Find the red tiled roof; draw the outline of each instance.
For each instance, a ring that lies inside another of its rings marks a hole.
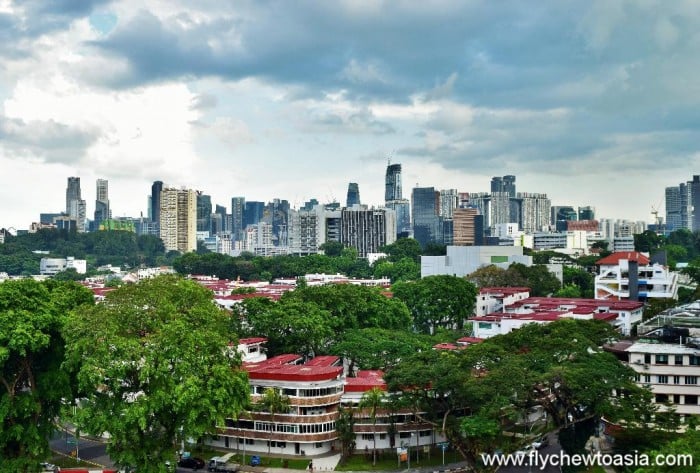
[[[249,345],[259,343],[263,343],[268,341],[268,339],[264,337],[252,337],[250,338],[244,338],[239,340],[239,344],[244,345]]]
[[[462,337],[457,340],[457,343],[461,343],[474,344],[483,342],[484,340],[483,338],[475,337]]]
[[[596,260],[596,265],[618,265],[621,260],[637,261],[639,264],[646,265],[650,262],[649,258],[638,252],[635,251],[631,252],[617,252],[610,255],[597,261]]]
[[[324,364],[314,365],[313,363],[304,365],[292,364],[301,360],[301,356],[292,354],[287,354],[278,356],[256,363],[244,363],[243,367],[248,373],[250,379],[261,379],[300,382],[323,381],[335,379],[342,374],[343,368],[338,366],[331,366]],[[319,357],[319,362],[328,362],[330,357]]]
[[[387,388],[385,381],[383,379],[383,371],[363,370],[357,372],[357,377],[351,378],[349,377],[345,379],[345,386],[344,390],[347,392],[365,392],[375,387],[385,391]]]
[[[333,366],[337,364],[340,359],[338,356],[318,356],[310,360],[305,363],[305,366]]]

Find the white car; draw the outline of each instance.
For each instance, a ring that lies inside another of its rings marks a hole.
[[[517,457],[528,456],[532,454],[530,453],[536,449],[531,445],[527,445],[521,449],[514,452],[514,455]]]
[[[540,449],[548,445],[549,445],[549,441],[547,437],[548,436],[542,436],[534,441],[531,445],[534,448],[539,450]]]
[[[45,462],[39,463],[43,473],[44,472],[56,473],[60,472],[60,468],[55,465]]]

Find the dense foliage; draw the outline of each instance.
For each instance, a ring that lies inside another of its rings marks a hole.
[[[103,231],[83,233],[52,229],[42,229],[35,233],[30,233],[17,236],[7,236],[4,244],[0,245],[0,272],[6,272],[11,275],[39,274],[39,262],[42,257],[66,257],[71,256],[81,259],[87,259],[90,266],[94,267],[107,264],[119,266],[126,265],[132,267],[143,265],[151,266],[167,263],[164,246],[160,238],[149,235],[139,235],[125,231]],[[39,254],[33,252],[48,252],[48,254]]]
[[[174,442],[190,438],[198,439],[216,425],[221,425],[226,417],[235,417],[248,402],[249,390],[246,374],[239,369],[240,359],[236,351],[226,349],[231,341],[228,331],[228,315],[211,303],[211,292],[194,282],[170,276],[163,276],[132,285],[126,285],[110,293],[105,301],[88,309],[71,312],[66,329],[66,367],[76,374],[82,400],[77,421],[84,431],[94,434],[110,433],[108,454],[120,466],[135,466],[139,472],[160,472],[166,461],[174,462]]]
[[[93,304],[92,293],[74,284],[51,281],[40,283],[28,279],[0,283],[0,472],[38,471],[39,462],[45,459],[49,451],[48,439],[54,428],[54,419],[59,413],[62,398],[71,398],[71,379],[61,368],[64,351],[62,332],[67,311],[77,307],[86,307]]]
[[[493,265],[483,267],[468,275],[466,279],[480,287],[529,287],[531,296],[549,296],[561,288],[559,280],[543,265],[537,265],[527,266],[517,263],[511,264],[507,269],[502,269]]]
[[[450,441],[467,460],[476,466],[479,453],[508,447],[510,439],[502,435],[503,428],[524,417],[535,405],[542,405],[556,426],[563,426],[591,416],[604,416],[611,421],[625,421],[630,425],[640,425],[649,428],[653,413],[650,392],[635,385],[633,371],[623,365],[612,355],[601,350],[600,346],[615,334],[605,322],[564,320],[544,325],[530,324],[507,335],[494,337],[464,350],[418,352],[406,358],[385,376],[391,392],[401,392],[406,401],[418,405],[435,427],[443,430]]]

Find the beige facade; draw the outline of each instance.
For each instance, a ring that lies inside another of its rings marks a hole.
[[[164,188],[161,192],[160,205],[160,236],[163,241],[167,251],[174,251],[187,252],[196,251],[197,244],[196,235],[196,191],[189,189]]]

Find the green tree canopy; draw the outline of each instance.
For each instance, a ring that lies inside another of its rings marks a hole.
[[[320,286],[310,286],[285,293],[282,297],[283,300],[296,299],[313,303],[331,314],[331,326],[337,335],[348,329],[361,328],[405,329],[411,325],[411,317],[408,310],[403,302],[394,298],[390,298],[383,294],[380,288],[346,284],[332,284]]]
[[[411,313],[416,330],[423,333],[433,333],[436,328],[453,328],[462,329],[467,318],[473,315],[476,299],[477,290],[475,286],[464,278],[444,275],[426,277],[414,282],[399,282],[392,287],[394,297],[404,302]]]
[[[236,417],[248,400],[249,391],[246,373],[238,369],[241,359],[229,348],[228,315],[211,304],[211,292],[194,282],[171,276],[162,276],[111,291],[104,302],[85,310],[73,311],[66,326],[67,352],[66,366],[76,373],[81,395],[84,399],[82,409],[78,411],[78,422],[82,429],[94,434],[109,433],[108,453],[117,464],[134,466],[141,472],[158,472],[166,460],[174,461],[175,442],[184,438],[199,438],[215,425],[221,425],[225,417]]]
[[[388,255],[388,260],[392,262],[397,262],[405,258],[409,258],[416,263],[420,263],[420,258],[422,251],[419,242],[412,238],[399,238],[394,243],[381,247],[380,251]]]
[[[48,439],[54,428],[54,419],[59,413],[62,398],[71,398],[71,385],[69,375],[60,368],[64,353],[64,343],[61,334],[67,311],[83,305],[93,304],[92,294],[87,290],[72,283],[60,283],[55,281],[40,283],[28,279],[0,283],[0,460],[0,471],[5,472],[37,471],[40,461],[45,459],[49,452]]]

